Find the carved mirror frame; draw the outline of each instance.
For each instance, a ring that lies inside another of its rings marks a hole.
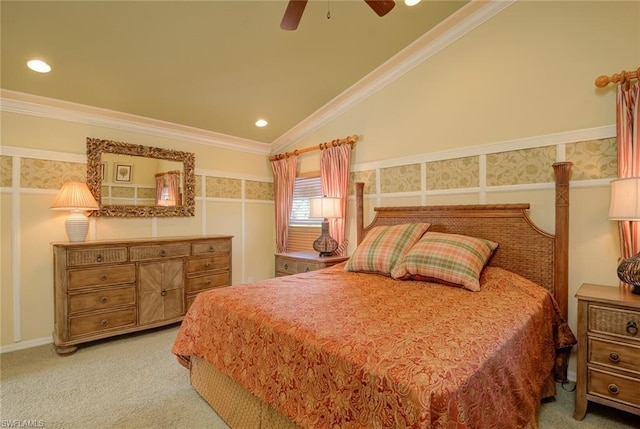
[[[164,217],[195,216],[195,155],[192,153],[127,143],[87,137],[86,141],[87,147],[87,185],[100,206],[99,210],[91,211],[90,216],[133,217]],[[102,175],[101,160],[104,153],[145,157],[182,162],[184,171],[183,196],[184,200],[182,206],[145,206],[123,205],[102,205]]]

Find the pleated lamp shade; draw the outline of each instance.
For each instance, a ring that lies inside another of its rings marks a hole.
[[[640,177],[631,177],[613,180],[611,183],[611,198],[610,209],[608,218],[611,220],[626,221],[640,221]],[[620,280],[625,283],[630,284],[632,293],[636,294],[640,294],[640,253],[639,253],[621,261],[617,269],[617,274]]]
[[[65,227],[70,242],[81,242],[85,241],[87,235],[89,222],[83,211],[99,209],[99,206],[85,183],[81,182],[65,182],[51,205],[51,209],[56,210],[67,210],[71,212],[65,223]]]

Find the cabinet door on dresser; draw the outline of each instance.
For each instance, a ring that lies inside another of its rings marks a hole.
[[[180,318],[184,312],[184,257],[190,254],[190,243],[171,243],[151,246],[137,246],[131,248],[131,260],[137,262],[138,272],[139,323],[142,325],[165,320]]]

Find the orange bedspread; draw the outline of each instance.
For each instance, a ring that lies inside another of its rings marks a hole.
[[[553,368],[556,348],[575,344],[575,338],[559,315],[555,302],[546,290],[514,274],[498,268],[486,267],[481,277],[482,291],[473,292],[453,287],[414,281],[399,281],[376,275],[344,272],[341,265],[324,270],[219,289],[199,295],[185,317],[172,351],[180,357],[201,356],[246,389],[304,428],[515,428],[525,426],[538,411],[541,391]]]

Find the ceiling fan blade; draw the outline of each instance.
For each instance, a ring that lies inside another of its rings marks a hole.
[[[385,15],[392,10],[395,6],[395,2],[392,0],[365,0],[365,1],[377,15],[381,17]]]
[[[290,0],[285,11],[280,27],[284,30],[295,30],[298,26],[304,10],[307,4],[307,0]]]

